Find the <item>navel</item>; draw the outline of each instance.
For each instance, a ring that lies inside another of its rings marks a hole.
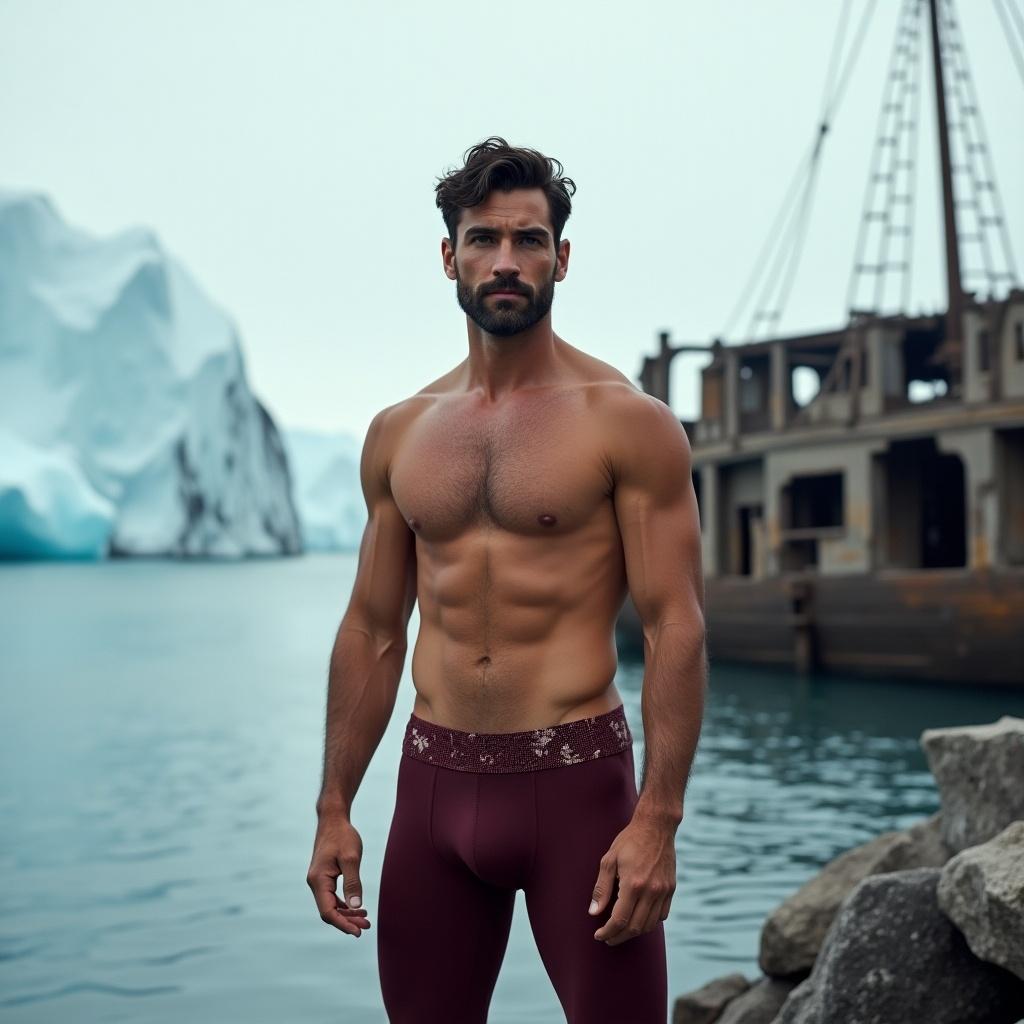
[[[556,516],[545,513],[538,516],[538,522],[545,527],[550,527],[556,525],[557,521]]]

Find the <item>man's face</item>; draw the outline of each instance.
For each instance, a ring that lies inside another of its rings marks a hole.
[[[547,198],[541,188],[491,192],[479,206],[463,210],[457,229],[457,245],[453,248],[449,239],[443,239],[442,252],[446,275],[457,283],[457,297],[460,307],[483,331],[496,336],[511,336],[526,330],[546,316],[552,305],[555,282],[565,278],[570,243],[563,239],[556,250]]]

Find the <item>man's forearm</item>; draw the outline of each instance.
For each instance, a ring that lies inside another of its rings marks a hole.
[[[704,630],[689,623],[672,623],[661,625],[650,641],[650,655],[645,667],[641,698],[645,745],[641,788],[635,813],[678,825],[683,816],[684,793],[697,745],[702,724],[707,678]]]
[[[340,814],[348,818],[354,796],[392,715],[407,649],[405,636],[374,634],[367,630],[343,623],[339,628],[331,654],[327,697],[323,781],[317,804],[318,813]]]

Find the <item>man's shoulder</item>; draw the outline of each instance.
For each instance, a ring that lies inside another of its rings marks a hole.
[[[683,454],[689,459],[689,442],[680,420],[666,403],[638,388],[628,381],[622,382],[607,380],[592,389],[591,408],[600,424],[605,453],[613,467],[651,463],[656,467],[659,460],[669,454],[673,456]]]
[[[455,371],[450,372],[426,385],[417,392],[380,409],[372,418],[367,431],[365,445],[367,449],[372,449],[378,462],[387,468],[409,428],[424,411],[432,407],[450,390],[451,378]]]
[[[645,392],[619,373],[618,377],[610,377],[593,382],[589,389],[592,403],[605,419],[619,427],[633,427],[639,429],[674,416],[668,406],[659,399]]]
[[[379,410],[373,418],[370,429],[381,433],[392,434],[399,432],[421,413],[434,404],[446,392],[447,378],[451,375],[446,375],[426,385],[415,393]]]
[[[638,415],[650,399],[634,382],[614,366],[589,353],[563,342],[565,349],[570,355],[572,368],[578,384],[586,396],[588,409],[602,418],[623,415],[627,417]]]

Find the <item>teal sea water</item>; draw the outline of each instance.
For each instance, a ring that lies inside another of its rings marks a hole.
[[[337,623],[348,602],[356,556],[319,556],[221,565],[151,561],[5,565],[0,575],[0,1021],[93,1022],[383,1022],[372,927],[358,940],[322,925],[305,882],[319,779],[327,660]],[[935,811],[939,800],[917,741],[924,727],[992,721],[1003,713],[1024,714],[1024,693],[833,679],[802,681],[791,675],[714,665],[704,730],[678,838],[679,884],[666,928],[672,995],[733,969],[755,974],[758,933],[764,914],[838,852],[888,829],[903,827]],[[363,887],[370,920],[376,921],[377,881],[393,808],[400,739],[414,697],[407,669],[394,716],[355,801],[352,818],[364,841]],[[564,1021],[534,945],[520,892],[507,954],[492,1003],[491,1024]],[[641,764],[640,664],[621,662],[618,678]],[[425,890],[413,913],[429,943],[432,917],[445,912]]]

